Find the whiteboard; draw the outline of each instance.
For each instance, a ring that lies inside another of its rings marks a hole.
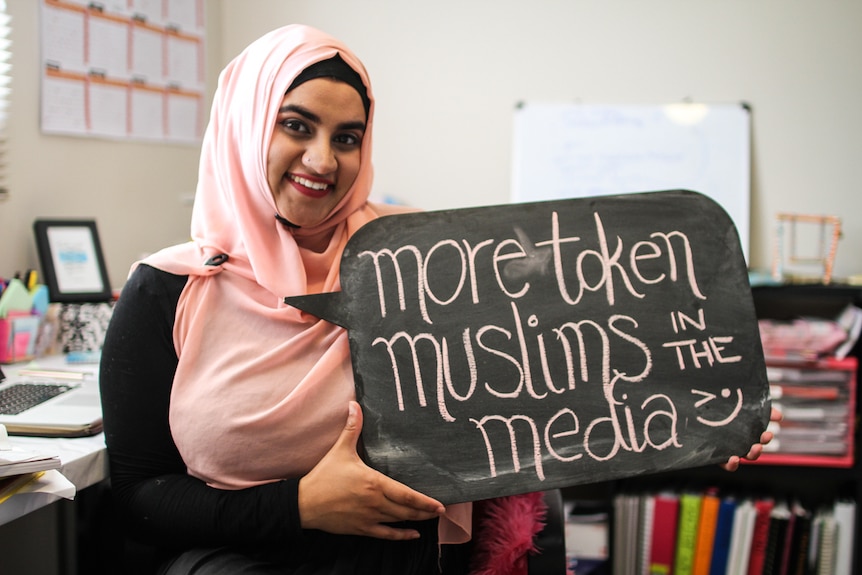
[[[570,103],[530,102],[517,106],[514,118],[512,202],[524,202],[608,195],[633,192],[684,189],[700,192],[716,201],[729,214],[737,229],[744,255],[748,261],[750,202],[750,109],[744,104],[715,104],[682,103],[666,105],[599,105]]]

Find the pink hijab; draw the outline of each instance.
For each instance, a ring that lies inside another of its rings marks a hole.
[[[367,72],[355,55],[339,41],[308,26],[294,25],[278,28],[252,43],[221,72],[203,144],[191,227],[192,241],[160,251],[143,262],[174,274],[191,276],[178,303],[173,339],[179,362],[171,395],[170,422],[173,437],[191,474],[220,489],[238,489],[306,474],[334,444],[346,421],[348,400],[356,398],[346,330],[281,303],[285,296],[339,291],[339,262],[347,240],[363,224],[394,209],[368,203],[372,180],[371,151],[374,101]],[[354,185],[326,219],[314,228],[288,229],[276,220],[277,209],[267,181],[267,155],[279,106],[293,79],[308,65],[338,55],[360,75],[371,103],[361,149],[361,165]],[[448,511],[451,521],[441,520],[441,542],[457,542],[470,539],[470,505],[455,505]],[[319,253],[302,247],[303,239],[332,233],[327,249]],[[229,257],[222,265],[206,265],[210,259],[223,253]]]

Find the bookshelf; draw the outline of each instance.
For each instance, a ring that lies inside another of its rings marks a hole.
[[[833,456],[802,456],[775,454],[765,455],[761,461],[743,464],[736,472],[729,473],[716,466],[699,467],[563,489],[563,495],[569,501],[606,501],[610,518],[615,517],[614,508],[621,495],[637,493],[659,493],[671,490],[679,494],[692,490],[703,492],[714,488],[726,493],[799,502],[812,510],[843,500],[855,500],[855,525],[852,549],[862,550],[862,456],[859,445],[860,401],[856,401],[859,376],[860,343],[856,342],[846,361],[824,360],[811,368],[846,370],[851,387],[852,409],[847,419],[849,452]],[[799,317],[834,318],[849,304],[862,308],[862,286],[805,284],[759,286],[752,289],[758,318],[788,321]],[[611,518],[610,534],[610,564],[600,573],[623,573],[618,563],[626,560],[624,551],[613,548],[613,535],[619,527]],[[862,553],[856,550],[851,572],[855,573],[861,565]]]

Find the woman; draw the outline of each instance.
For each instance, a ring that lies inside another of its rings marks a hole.
[[[128,527],[163,552],[162,573],[411,573],[464,572],[463,545],[438,545],[468,541],[471,521],[469,504],[449,508],[365,466],[355,451],[363,417],[355,398],[346,331],[283,304],[284,296],[339,291],[338,263],[348,238],[366,222],[394,210],[368,203],[372,177],[371,154],[374,101],[367,75],[360,61],[340,42],[312,28],[287,25],[253,42],[222,71],[203,145],[191,228],[193,241],[155,253],[135,267],[118,301],[102,352],[101,378],[105,429],[113,490]]]
[[[180,557],[168,573],[192,572],[186,562],[205,563],[239,574],[238,564],[255,564],[255,572],[269,572],[265,564],[306,572],[352,572],[408,573],[410,560],[431,573],[437,569],[437,518],[444,514],[443,505],[364,466],[354,449],[363,422],[354,395],[346,332],[281,303],[286,295],[337,291],[340,254],[350,234],[370,220],[392,210],[367,203],[373,174],[370,160],[374,103],[367,75],[360,61],[340,42],[306,26],[289,26],[269,33],[249,46],[221,74],[203,147],[192,224],[193,242],[162,251],[136,266],[116,307],[103,350],[101,380],[113,490],[129,524],[141,536]]]

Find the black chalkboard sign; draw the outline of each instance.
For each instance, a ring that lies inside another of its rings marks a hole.
[[[350,239],[341,260],[342,292],[285,299],[287,303],[348,328],[357,393],[365,415],[363,439],[370,465],[445,504],[534,491],[726,461],[729,456],[745,454],[767,425],[770,411],[766,373],[746,267],[733,222],[711,198],[689,191],[666,191],[386,216],[367,224]]]

